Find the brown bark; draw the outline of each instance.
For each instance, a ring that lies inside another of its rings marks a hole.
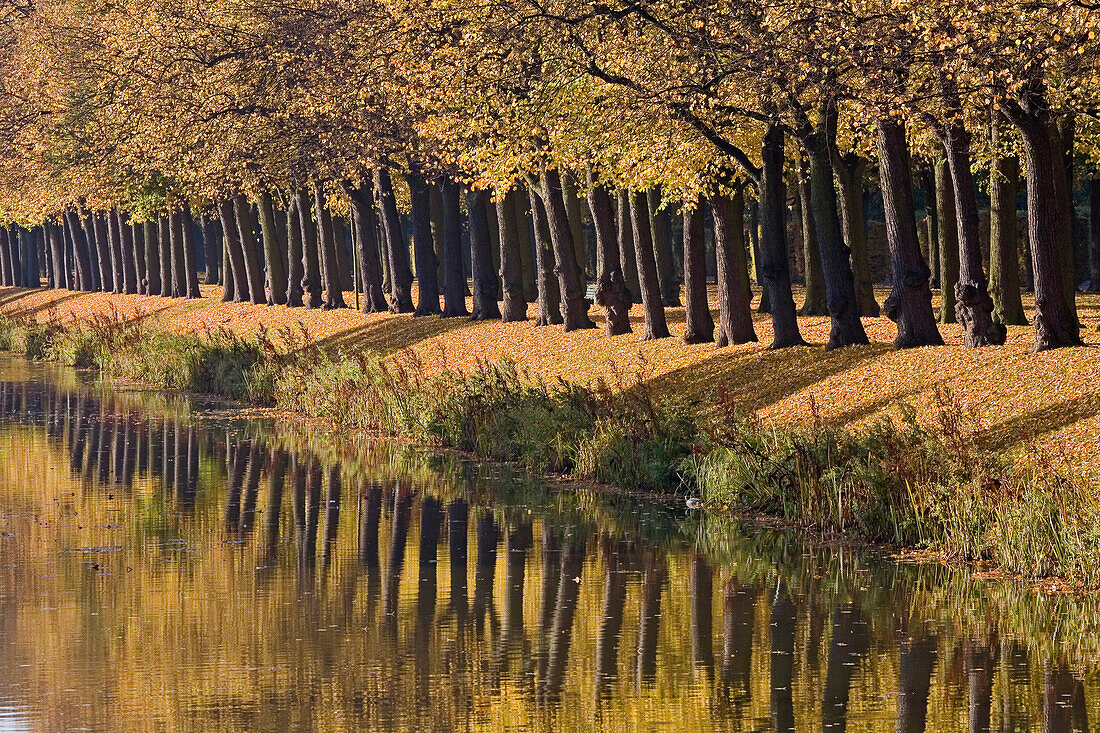
[[[542,198],[554,254],[555,270],[558,279],[564,332],[596,327],[588,316],[588,302],[585,297],[584,280],[577,262],[558,170],[553,168],[544,168],[542,179]]]
[[[468,189],[466,197],[469,225],[473,290],[471,320],[492,320],[501,318],[495,295],[498,288],[496,282],[497,275],[493,265],[491,250],[492,246],[487,209],[489,201],[489,192],[482,189]]]
[[[683,338],[687,344],[715,342],[714,330],[715,325],[709,309],[706,285],[706,267],[704,247],[704,228],[702,202],[699,198],[693,201],[685,201],[683,207],[683,245],[685,312],[686,329]],[[721,281],[723,264],[719,257],[719,280]],[[718,228],[715,214],[716,232]],[[720,282],[719,289],[723,288]]]
[[[1014,155],[1008,157],[999,152],[1002,123],[1000,113],[995,113],[992,122],[991,146],[993,151],[990,179],[990,257],[989,261],[990,293],[994,303],[992,316],[996,322],[1005,325],[1029,325],[1023,310],[1019,281],[1019,254],[1016,211],[1017,193],[1020,173],[1018,158]]]
[[[959,240],[959,278],[955,288],[956,316],[964,329],[964,345],[970,348],[1004,344],[1006,337],[1006,328],[992,319],[993,301],[989,294],[988,284],[982,265],[982,255],[979,238],[979,216],[972,171],[970,147],[972,135],[965,127],[959,110],[946,124],[943,140],[953,184]]]
[[[638,271],[646,329],[644,338],[648,340],[670,336],[664,310],[650,229],[648,201],[644,192],[633,192],[630,197],[630,209],[635,248],[638,264]]]
[[[245,273],[248,283],[248,292],[251,304],[265,304],[267,299],[264,290],[264,274],[259,261],[259,243],[251,204],[243,194],[239,193],[233,197],[233,204]],[[185,281],[180,276],[179,270],[173,287],[177,285],[182,289],[186,288]],[[173,238],[178,227],[182,232],[182,221],[179,227],[173,225]],[[181,241],[180,254],[182,255],[183,246]],[[186,292],[180,292],[180,296],[185,296]],[[181,261],[179,269],[184,268]]]
[[[465,270],[462,254],[462,243],[461,239],[462,219],[460,204],[460,185],[456,182],[447,178],[442,184],[443,218],[444,290],[443,317],[468,317],[465,301]]]
[[[431,224],[431,188],[424,175],[417,171],[412,171],[405,176],[410,191],[411,217],[413,228],[413,249],[418,289],[417,305],[414,316],[422,316],[440,313],[440,294],[437,276],[438,268]]]
[[[840,190],[840,208],[844,239],[851,252],[851,264],[860,316],[876,317],[880,315],[880,309],[875,297],[870,273],[867,235],[863,199],[863,184],[868,163],[866,159],[852,152],[841,155],[834,145],[833,152],[834,173]]]
[[[660,208],[661,194],[659,189],[649,189],[646,194],[650,213],[650,223],[659,282],[661,290],[662,304],[668,307],[680,307],[680,281],[677,277],[673,255],[667,212]]]
[[[891,294],[885,304],[885,314],[898,325],[898,334],[894,342],[895,348],[910,348],[929,345],[942,345],[942,338],[937,327],[931,303],[932,295],[929,285],[930,271],[921,252],[917,233],[909,154],[904,124],[897,119],[889,118],[878,121],[877,140],[881,189],[883,194],[893,283]]]
[[[610,337],[631,332],[629,313],[633,303],[632,295],[626,285],[622,269],[614,219],[614,206],[610,193],[604,185],[598,182],[591,169],[587,172],[589,189],[588,199],[596,236],[598,276],[595,303],[604,309],[606,334]]]
[[[281,236],[277,225],[273,200],[270,192],[264,191],[259,195],[258,202],[259,220],[265,256],[267,301],[269,305],[276,304],[287,304],[287,243]]]
[[[343,299],[341,271],[336,252],[337,244],[331,215],[325,206],[323,187],[320,182],[313,182],[313,200],[318,228],[319,251],[322,259],[324,276],[325,296],[323,308],[328,310],[348,307]]]
[[[798,179],[798,199],[801,216],[801,227],[803,243],[805,283],[803,304],[798,314],[804,316],[828,316],[828,308],[820,257],[816,235],[816,229],[810,201],[810,188],[808,171],[804,165],[800,163]]]
[[[954,190],[947,161],[936,161],[935,168],[936,206],[938,215],[939,243],[938,241],[940,272],[941,306],[939,318],[940,323],[956,323],[956,287],[959,277],[959,232],[956,214]]]
[[[528,189],[529,199],[533,220],[534,240],[538,298],[538,314],[535,325],[542,326],[563,322],[560,310],[560,295],[558,282],[553,274],[553,253],[551,249],[549,228],[542,199],[534,189]]]
[[[617,204],[616,223],[620,261],[626,287],[632,295],[633,303],[641,304],[641,290],[638,275],[638,269],[633,230],[630,213],[630,199],[629,192],[624,189],[619,191],[617,197]]]
[[[495,211],[498,225],[500,244],[500,268],[499,273],[502,284],[503,302],[501,320],[506,323],[527,320],[527,302],[524,291],[521,251],[521,239],[517,226],[516,206],[519,193],[516,188],[512,188],[502,195],[498,190]]]
[[[232,276],[231,282],[228,272],[226,276],[225,294],[222,299],[238,302],[248,299],[248,283],[245,274],[244,256],[241,246],[234,208],[232,201],[226,199],[219,202],[218,209],[222,225],[224,242]],[[162,293],[170,293],[171,276],[169,272],[168,280],[162,280]],[[162,241],[171,235],[163,225],[160,230],[160,237]],[[164,271],[162,260],[162,279]]]
[[[754,342],[758,341],[752,320],[751,295],[747,285],[744,232],[744,196],[742,187],[737,185],[731,197],[711,197],[710,202],[713,217],[717,270],[717,282],[719,305],[719,324],[715,336],[716,346],[720,348],[728,345]]]
[[[374,171],[374,181],[385,238],[387,261],[389,265],[390,281],[390,311],[394,313],[411,313],[415,310],[411,297],[412,273],[410,267],[408,246],[403,235],[389,171],[383,167]]]
[[[383,290],[377,236],[377,224],[372,185],[368,179],[356,187],[345,187],[351,203],[352,221],[354,230],[355,254],[358,262],[363,298],[361,309],[365,313],[384,312],[388,309]]]
[[[784,132],[776,126],[770,126],[763,137],[760,189],[761,226],[760,235],[760,274],[768,295],[768,309],[772,317],[774,338],[769,348],[774,349],[806,344],[799,331],[791,286],[789,265],[787,256],[786,217],[786,189],[783,176],[784,154]]]
[[[296,192],[290,192],[287,197],[287,275],[286,306],[291,307],[303,307],[303,300],[304,292],[302,282],[304,274],[302,228],[300,212]],[[353,199],[353,207],[359,202]]]
[[[1090,272],[1089,292],[1100,292],[1100,179],[1089,180],[1090,221],[1089,234]]]
[[[1028,230],[1034,273],[1036,311],[1033,323],[1036,335],[1034,349],[1038,351],[1081,344],[1080,325],[1073,299],[1066,298],[1063,269],[1072,265],[1065,262],[1066,240],[1070,235],[1068,210],[1069,201],[1063,160],[1054,123],[1041,85],[1031,85],[1026,89],[1020,101],[1007,100],[1005,112],[1021,132],[1027,163]]]

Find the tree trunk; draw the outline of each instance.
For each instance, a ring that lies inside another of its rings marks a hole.
[[[232,275],[232,289],[230,289],[230,280],[227,274],[224,300],[231,300],[235,302],[241,302],[249,298],[249,287],[245,272],[245,262],[244,255],[241,245],[234,204],[230,199],[223,199],[218,205],[227,255]],[[165,291],[169,293],[171,278],[170,273],[168,279],[163,281]],[[161,233],[162,240],[167,237],[165,230],[162,226]]]
[[[318,230],[319,249],[323,265],[325,296],[323,308],[329,310],[347,307],[343,297],[340,270],[336,254],[336,244],[332,218],[325,205],[323,186],[316,180],[313,184],[313,201]]]
[[[836,111],[833,105],[819,114],[817,131],[807,142],[810,166],[811,199],[831,322],[831,331],[825,350],[869,343],[859,315],[859,310],[850,260],[850,251],[844,242],[838,209],[833,167],[829,153],[835,144]]]
[[[935,163],[936,206],[938,217],[939,241],[938,245],[940,269],[941,307],[939,319],[940,323],[956,323],[956,302],[955,297],[959,276],[959,231],[957,222],[954,191],[947,161],[943,160]]]
[[[500,237],[500,274],[503,295],[502,322],[527,321],[527,303],[523,288],[523,278],[520,248],[522,241],[516,226],[517,218],[515,210],[517,205],[518,191],[514,187],[502,195],[498,191],[495,209]]]
[[[335,259],[339,285],[342,291],[350,291],[355,288],[354,273],[348,251],[349,236],[346,221],[343,217],[332,216],[330,210],[335,252]]]
[[[670,336],[665,316],[664,306],[662,301],[650,226],[648,201],[644,192],[633,192],[630,197],[630,210],[635,242],[636,255],[638,260],[638,273],[641,290],[646,329],[644,338],[648,340]]]
[[[650,189],[647,193],[647,201],[650,213],[650,223],[657,269],[661,292],[662,304],[669,307],[680,307],[680,282],[676,275],[667,213],[660,209],[661,195],[659,189]]]
[[[1089,234],[1090,268],[1090,292],[1100,292],[1100,179],[1089,180],[1090,221]]]
[[[770,667],[770,706],[772,727],[776,733],[792,733],[796,731],[793,700],[794,678],[793,671],[795,659],[795,638],[798,613],[784,582],[780,580],[770,614],[769,625],[771,630]],[[746,697],[748,688],[746,684]]]
[[[255,223],[250,202],[241,192],[234,196],[233,203],[243,261],[248,284],[248,292],[251,304],[266,304],[267,299],[264,290],[264,273],[259,261],[259,243],[257,239]]]
[[[146,252],[146,268],[147,274],[144,293],[153,296],[160,295],[162,286],[160,276],[160,267],[158,233],[157,221],[155,219],[144,222],[144,240]]]
[[[498,302],[502,300],[501,284],[499,279],[500,263],[500,236],[499,225],[495,206],[491,195],[486,195],[483,199],[484,216],[487,221],[490,245],[489,250],[493,276],[485,281],[493,288],[491,295],[494,301]]]
[[[683,205],[683,245],[685,316],[686,328],[683,338],[689,344],[714,342],[714,322],[709,308],[706,285],[706,266],[704,246],[704,229],[702,201],[697,198],[693,201],[685,201]],[[719,258],[719,294],[720,308],[722,303],[722,274],[735,274],[722,272],[725,265]],[[718,240],[718,215],[715,219],[716,243]]]
[[[66,282],[64,270],[64,250],[63,231],[54,223],[47,221],[43,225],[49,246],[50,262],[49,275],[50,287],[64,290]]]
[[[160,249],[159,256],[161,280],[161,295],[165,297],[172,297],[173,272],[172,267],[172,233],[170,217],[167,213],[161,213],[158,219],[158,242]],[[239,240],[235,238],[236,246],[239,247]],[[233,286],[238,287],[239,283],[235,281]],[[248,290],[244,290],[245,296]]]
[[[598,275],[595,303],[604,309],[606,334],[610,337],[631,332],[629,314],[632,304],[632,295],[628,288],[623,274],[615,226],[613,205],[610,193],[595,177],[590,168],[587,173],[589,207],[594,225],[597,251]]]
[[[955,287],[956,317],[964,328],[964,345],[970,348],[1004,344],[1006,337],[1006,328],[992,319],[993,303],[988,290],[988,283],[983,269],[979,233],[980,223],[971,164],[970,146],[971,136],[960,117],[956,117],[947,123],[944,141],[954,191],[959,238],[959,280]]]
[[[585,286],[577,262],[558,170],[551,168],[544,168],[542,180],[542,196],[554,254],[555,270],[558,279],[564,331],[596,327],[587,314],[588,303],[585,297]]]
[[[204,212],[200,219],[205,258],[205,282],[209,285],[217,284],[220,276],[221,249],[218,245],[220,241],[217,224],[208,212]],[[283,292],[283,302],[285,302],[285,286]]]
[[[117,207],[113,207],[108,213],[107,223],[109,243],[109,249],[113,283],[113,293],[118,294],[131,292],[132,283],[126,280],[126,268],[124,264],[120,217]]]
[[[803,241],[805,284],[804,303],[798,314],[804,316],[828,316],[828,308],[815,225],[810,200],[810,187],[808,170],[805,165],[800,163],[800,169],[798,179],[798,197],[801,214],[801,225]]]
[[[110,248],[105,219],[97,212],[88,211],[85,215],[84,229],[86,236],[89,240],[89,249],[96,251],[97,269],[99,273],[102,292],[113,292],[113,274],[110,263]]]
[[[0,284],[6,287],[13,286],[14,282],[13,264],[10,246],[10,240],[9,231],[7,227],[0,226]]]
[[[112,213],[112,221],[117,228],[118,243],[118,257],[121,264],[123,276],[123,292],[127,294],[138,294],[138,283],[136,263],[134,256],[134,246],[131,227],[124,220],[124,215],[115,208]],[[111,243],[115,244],[113,234]]]
[[[303,227],[298,202],[297,191],[287,195],[287,277],[286,306],[291,307],[303,307],[304,288],[303,290],[304,268]],[[353,208],[357,203],[353,198]]]
[[[928,239],[928,265],[932,273],[930,285],[934,289],[940,288],[940,275],[941,269],[939,259],[939,222],[936,203],[937,199],[935,180],[934,166],[921,168],[921,184],[926,216],[926,231]]]
[[[415,171],[407,174],[406,179],[410,191],[411,209],[411,216],[413,228],[413,249],[418,290],[417,306],[414,315],[422,316],[440,313],[440,294],[437,276],[438,270],[431,221],[431,187],[422,174]]]
[[[622,188],[618,193],[617,219],[616,220],[620,261],[627,290],[632,294],[633,303],[638,304],[642,303],[640,282],[638,276],[638,266],[633,229],[630,212],[630,193]]]
[[[1065,262],[1066,240],[1069,235],[1068,196],[1063,158],[1055,128],[1042,88],[1030,88],[1022,103],[1009,102],[1006,106],[1007,115],[1020,130],[1027,161],[1027,188],[1029,240],[1034,270],[1036,309],[1034,320],[1036,351],[1081,344],[1080,325],[1073,299],[1066,297],[1064,271],[1071,263]]]
[[[855,153],[840,155],[834,146],[833,153],[834,174],[840,191],[840,206],[844,239],[851,252],[851,265],[854,279],[856,296],[860,316],[875,317],[880,316],[880,309],[875,297],[870,273],[867,236],[863,199],[863,184],[868,161]]]
[[[1005,156],[1000,153],[1002,129],[1001,115],[995,112],[992,120],[991,147],[993,151],[990,180],[990,251],[989,268],[990,290],[994,305],[992,316],[997,323],[1004,325],[1029,325],[1023,310],[1019,281],[1019,254],[1016,212],[1017,193],[1020,173],[1018,159],[1015,155]]]
[[[295,190],[295,196],[299,217],[301,235],[303,268],[301,282],[304,306],[308,308],[318,308],[322,305],[320,261],[317,224],[313,218],[311,197],[305,188],[301,187]]]
[[[278,304],[285,305],[287,300],[287,243],[280,237],[277,225],[272,196],[269,192],[265,191],[259,195],[258,208],[266,265],[266,279],[267,301],[269,305]]]
[[[443,317],[464,317],[469,315],[465,304],[465,270],[462,254],[462,230],[461,197],[460,185],[455,181],[448,178],[442,182],[443,213],[444,297]]]
[[[519,247],[524,295],[524,299],[529,303],[536,303],[538,299],[538,290],[536,274],[535,249],[533,234],[533,222],[530,210],[530,201],[529,194],[524,183],[517,184],[514,210],[517,232],[519,236]]]
[[[10,277],[8,285],[19,287],[23,286],[22,266],[19,249],[20,246],[19,241],[18,229],[13,226],[5,229],[5,254],[9,264],[8,268]]]
[[[762,160],[760,190],[761,223],[760,242],[760,276],[764,280],[774,331],[774,340],[769,348],[774,349],[806,344],[799,331],[791,286],[786,237],[786,193],[783,175],[784,153],[784,132],[776,126],[769,126],[762,143]]]
[[[489,192],[481,189],[468,189],[466,193],[466,204],[468,213],[473,287],[472,312],[469,317],[470,321],[499,319],[501,316],[495,296],[497,275],[494,269],[491,251],[492,245],[487,210]]]
[[[362,311],[367,313],[384,312],[388,309],[383,290],[377,236],[377,225],[371,181],[364,181],[359,187],[346,189],[350,199],[355,242],[363,293]]]
[[[713,217],[717,267],[717,281],[719,300],[719,325],[715,344],[720,348],[728,345],[754,342],[758,340],[752,319],[751,299],[752,295],[748,286],[744,236],[745,228],[745,211],[743,186],[736,186],[732,197],[712,197],[710,201]]]
[[[580,280],[582,284],[587,281],[585,268],[587,257],[588,245],[583,225],[583,218],[580,200],[577,191],[577,184],[572,172],[566,170],[561,176],[562,192],[572,241],[574,248],[574,259],[576,263]]]
[[[144,224],[137,222],[131,223],[132,237],[132,255],[135,261],[137,278],[136,282],[137,292],[141,294],[145,294],[145,285],[147,281],[147,265],[145,257],[144,230]]]
[[[178,210],[172,207],[169,211],[171,273],[170,290],[172,297],[180,298],[186,296],[186,273],[184,261],[185,253],[185,244],[183,236],[183,222]]]
[[[80,224],[76,211],[69,209],[65,214],[66,222],[73,245],[75,261],[80,289],[86,291],[92,291],[96,289],[96,280],[89,252],[89,244],[85,233]]]
[[[379,168],[374,171],[374,181],[386,242],[386,251],[391,283],[389,311],[395,313],[411,313],[415,311],[411,295],[412,275],[409,259],[409,250],[403,235],[389,171],[385,168]]]
[[[1068,235],[1065,242],[1064,261],[1069,264],[1063,269],[1063,281],[1067,300],[1075,309],[1076,293],[1076,275],[1077,247],[1075,206],[1074,195],[1074,153],[1076,133],[1076,114],[1072,112],[1065,112],[1058,117],[1055,129],[1057,136],[1057,143],[1062,154],[1065,179],[1065,214]]]
[[[904,124],[896,118],[880,119],[877,126],[877,146],[879,162],[880,183],[884,202],[888,243],[891,257],[892,291],[885,304],[885,314],[898,325],[898,334],[894,342],[895,348],[910,348],[929,345],[942,345],[943,341],[936,324],[929,284],[930,272],[920,248],[917,231],[909,152]]]
[[[182,233],[184,252],[183,264],[185,271],[185,283],[186,289],[182,296],[193,299],[201,297],[198,285],[198,275],[196,259],[197,247],[194,235],[195,228],[192,213],[188,204],[184,203],[181,213]]]
[[[528,192],[533,221],[534,241],[538,279],[538,315],[535,325],[540,326],[562,323],[560,308],[560,295],[558,283],[553,273],[553,254],[550,244],[550,234],[544,205],[541,197],[533,188],[529,188]]]

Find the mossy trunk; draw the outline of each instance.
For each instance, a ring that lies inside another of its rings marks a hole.
[[[928,254],[927,261],[932,275],[930,284],[933,289],[938,289],[940,285],[939,240],[939,223],[936,203],[937,199],[934,170],[934,166],[922,166],[921,173],[921,186],[925,209],[925,223],[928,246]]]

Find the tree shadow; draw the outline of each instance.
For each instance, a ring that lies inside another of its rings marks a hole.
[[[407,316],[391,316],[379,321],[350,329],[316,340],[315,344],[324,348],[343,350],[368,350],[383,354],[390,354],[412,346],[418,343],[471,324],[466,318],[441,318],[437,316],[428,316],[416,318]]]
[[[1038,409],[1001,422],[982,431],[980,437],[983,445],[994,451],[1001,451],[1022,445],[1030,439],[1048,434],[1082,421],[1100,415],[1100,394],[1091,393],[1046,405]]]
[[[48,299],[44,302],[28,305],[20,303],[27,298],[43,292],[39,290],[16,288],[5,288],[0,290],[0,307],[8,317],[19,319],[30,318],[42,312],[57,308],[59,304],[79,297],[79,293],[69,293]]]
[[[710,359],[665,373],[648,380],[647,387],[663,394],[679,395],[689,400],[714,403],[720,393],[723,399],[750,411],[760,410],[833,375],[856,368],[893,350],[889,344],[872,344],[865,346],[853,346],[826,352],[820,347],[795,347],[774,351],[754,351],[725,354],[718,352]]]

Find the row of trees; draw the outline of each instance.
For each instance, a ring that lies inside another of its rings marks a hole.
[[[777,348],[803,343],[791,286],[788,189],[796,190],[807,291],[804,313],[828,314],[832,325],[827,349],[868,342],[860,316],[878,314],[868,270],[863,194],[868,172],[876,169],[885,215],[893,287],[883,311],[898,324],[897,347],[941,344],[930,284],[934,278],[943,290],[942,320],[959,320],[969,347],[1003,344],[1008,324],[1021,323],[1016,193],[1022,171],[1026,186],[1028,278],[1035,286],[1035,349],[1081,344],[1076,305],[1074,183],[1095,177],[1100,86],[1100,14],[1084,0],[1000,4],[866,0],[729,4],[707,0],[494,0],[471,7],[442,0],[297,0],[271,8],[220,0],[189,6],[169,0],[104,2],[4,0],[0,63],[0,218],[15,225],[1,242],[6,282],[33,282],[40,267],[55,286],[194,297],[200,239],[209,281],[221,275],[227,299],[334,308],[345,306],[342,291],[356,289],[363,309],[519,320],[537,300],[537,324],[562,323],[566,330],[593,327],[584,286],[590,269],[609,334],[628,332],[631,303],[642,303],[647,339],[669,336],[663,308],[679,302],[682,281],[689,341],[754,342],[749,274],[762,286]],[[706,300],[707,243],[713,242],[720,314],[715,325]],[[919,176],[931,231],[927,255],[919,244],[914,181]],[[991,203],[990,254],[981,249],[980,179],[987,180]],[[1092,234],[1092,270],[1100,268],[1099,221]],[[473,314],[465,305],[467,272],[472,276]]]

